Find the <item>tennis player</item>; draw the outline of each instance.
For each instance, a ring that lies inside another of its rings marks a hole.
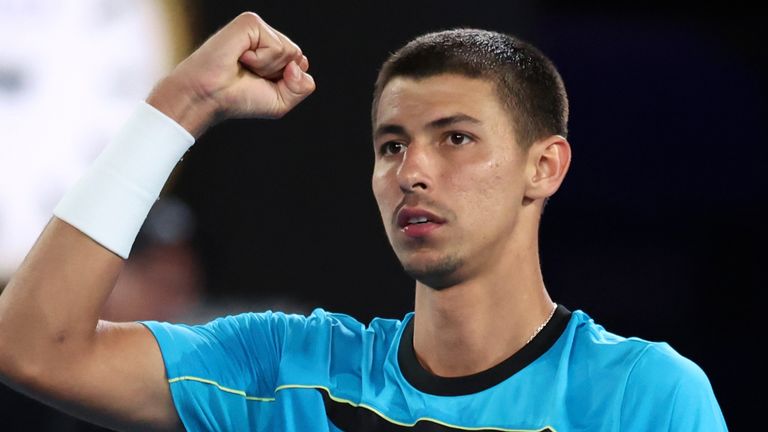
[[[372,187],[389,241],[406,272],[415,279],[415,309],[399,320],[378,318],[365,325],[348,315],[316,309],[308,317],[268,311],[221,318],[206,325],[190,326],[156,322],[114,323],[98,319],[141,224],[174,166],[200,135],[219,120],[230,118],[281,118],[316,89],[307,58],[296,44],[252,13],[244,13],[222,28],[156,86],[78,184],[65,195],[35,246],[0,297],[0,379],[9,386],[71,414],[118,430],[267,431],[720,431],[727,429],[709,381],[703,370],[665,343],[622,337],[605,330],[582,311],[555,304],[546,291],[538,259],[538,230],[542,209],[564,180],[572,156],[567,137],[568,102],[562,79],[550,61],[537,48],[508,35],[473,29],[452,30],[420,36],[393,54],[380,69],[372,105],[374,165]],[[348,281],[362,287],[366,281]]]

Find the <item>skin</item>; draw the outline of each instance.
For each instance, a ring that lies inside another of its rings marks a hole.
[[[491,82],[452,74],[443,74],[417,80],[398,76],[385,86],[380,99],[374,126],[375,161],[372,179],[372,186],[389,240],[404,269],[416,279],[414,346],[417,356],[424,367],[439,376],[453,377],[476,373],[496,365],[521,348],[539,325],[549,316],[553,306],[544,286],[539,264],[537,235],[543,201],[559,188],[570,162],[570,146],[562,136],[551,136],[536,142],[525,152],[517,142],[509,111],[503,107]],[[402,205],[426,209],[447,221],[424,238],[409,238],[396,223],[395,213]]]

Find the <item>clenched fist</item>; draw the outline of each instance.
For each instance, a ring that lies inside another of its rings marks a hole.
[[[315,90],[314,79],[306,72],[310,63],[299,47],[284,35],[271,27],[256,14],[248,12],[240,15],[221,29],[174,69],[169,75],[158,83],[146,101],[175,120],[197,138],[215,122],[229,118],[280,118]]]

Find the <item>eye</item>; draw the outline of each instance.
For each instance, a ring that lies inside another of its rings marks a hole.
[[[380,150],[380,154],[385,155],[392,155],[397,154],[404,150],[405,146],[404,144],[399,142],[393,141],[388,141],[381,145]]]
[[[468,143],[472,141],[471,137],[463,133],[453,132],[448,135],[448,139],[450,143],[456,146],[460,146]]]

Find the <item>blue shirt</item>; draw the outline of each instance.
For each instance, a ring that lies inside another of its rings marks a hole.
[[[499,365],[474,375],[455,378],[438,377],[423,369],[413,351],[413,312],[398,320],[376,318],[367,326],[349,316],[317,309],[308,316],[290,315],[277,312],[252,313],[226,317],[201,326],[145,322],[156,338],[162,352],[174,404],[185,427],[191,431],[535,431],[727,431],[724,419],[706,375],[696,364],[680,355],[667,344],[617,336],[605,330],[582,311],[571,312],[559,305],[552,319],[530,343]]]

